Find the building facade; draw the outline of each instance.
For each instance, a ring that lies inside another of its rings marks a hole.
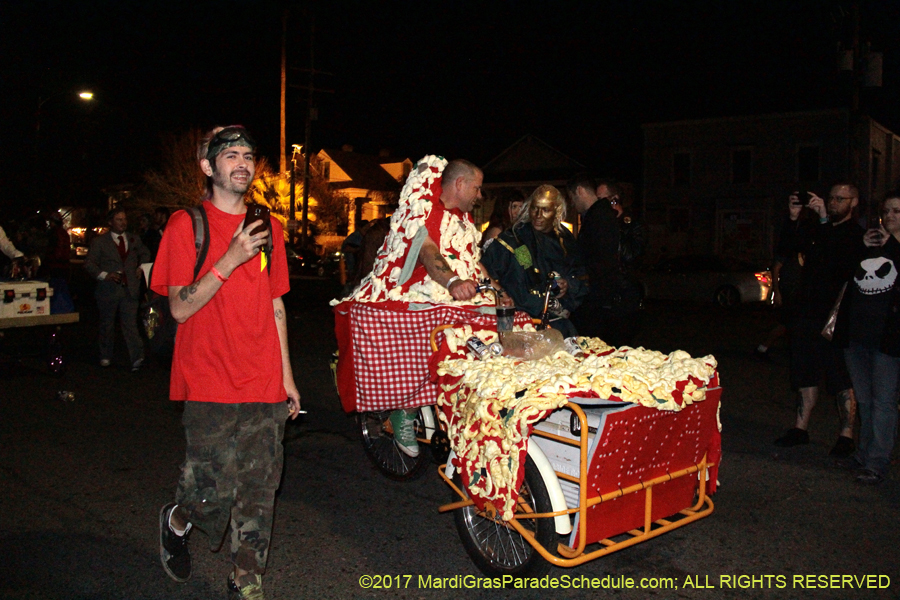
[[[667,256],[711,253],[764,263],[769,261],[776,228],[786,210],[788,194],[794,190],[810,190],[823,197],[834,182],[850,180],[860,188],[860,217],[865,217],[873,199],[877,201],[900,180],[900,138],[868,117],[852,116],[848,110],[819,111],[644,124],[643,193],[644,220],[650,234],[649,263]]]

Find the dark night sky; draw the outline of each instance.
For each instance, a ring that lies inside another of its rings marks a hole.
[[[834,68],[837,41],[849,41],[850,1],[823,0],[772,1],[564,2],[493,1],[400,2],[158,1],[105,1],[7,0],[0,5],[2,142],[13,150],[12,173],[2,195],[5,211],[16,211],[33,192],[35,122],[38,99],[54,94],[41,110],[40,175],[51,201],[95,202],[102,186],[138,181],[143,170],[159,165],[161,132],[239,122],[258,134],[262,152],[277,164],[281,17],[285,5],[290,6],[288,49],[290,67],[306,67],[309,60],[309,7],[316,3],[315,66],[334,75],[317,78],[317,85],[335,90],[316,97],[320,118],[313,128],[313,148],[352,144],[357,151],[374,153],[383,147],[415,159],[428,152],[485,162],[523,135],[531,132],[600,173],[638,181],[642,122],[819,108],[847,105],[847,82]],[[861,38],[885,53],[885,88],[863,94],[864,109],[897,132],[900,127],[900,2],[861,2]],[[288,94],[288,143],[302,143],[305,92],[291,88]],[[98,97],[92,105],[83,105],[67,92],[88,86]],[[289,82],[305,85],[307,74],[291,70]]]

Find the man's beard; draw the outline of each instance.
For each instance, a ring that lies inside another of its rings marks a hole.
[[[252,185],[253,177],[248,171],[247,175],[248,175],[246,184],[235,182],[231,177],[234,173],[234,171],[227,176],[218,171],[215,171],[212,176],[214,187],[218,187],[229,193],[246,194]]]
[[[850,215],[852,211],[852,206],[848,204],[846,210],[843,205],[830,205],[827,211],[832,221],[842,221]]]

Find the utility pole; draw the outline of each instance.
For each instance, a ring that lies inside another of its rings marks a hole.
[[[302,241],[305,246],[308,241],[308,209],[310,178],[310,151],[311,123],[313,119],[313,99],[315,70],[314,65],[314,48],[315,26],[315,17],[313,12],[310,22],[310,64],[308,98],[305,125],[304,152],[304,179],[302,213]]]
[[[313,92],[320,92],[333,93],[333,90],[315,88],[314,79],[316,74],[332,75],[315,69],[314,54],[315,26],[315,14],[310,12],[310,56],[309,69],[298,69],[309,73],[309,86],[290,86],[308,91],[305,127],[305,136],[303,149],[304,153],[304,179],[302,209],[302,244],[306,244],[308,240],[308,211],[310,180],[310,170],[311,148],[310,144],[311,134],[311,122],[318,119],[318,112],[313,103]]]
[[[287,79],[286,58],[286,34],[288,14],[288,10],[285,8],[282,21],[281,71],[280,102],[280,152],[279,173],[284,173],[286,170],[286,95]],[[293,212],[294,208],[292,204],[290,218],[293,218]]]

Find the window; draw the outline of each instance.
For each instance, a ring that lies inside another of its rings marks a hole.
[[[803,182],[817,182],[820,178],[820,154],[818,146],[802,146],[798,149],[797,162],[797,180]]]
[[[322,168],[323,172],[323,178],[327,181],[331,180],[330,179],[330,161],[324,161],[323,164]]]
[[[689,153],[684,152],[674,153],[673,160],[673,185],[678,186],[689,186],[691,183],[691,157]]]
[[[747,184],[752,182],[752,149],[734,149],[732,152],[732,184]]]

